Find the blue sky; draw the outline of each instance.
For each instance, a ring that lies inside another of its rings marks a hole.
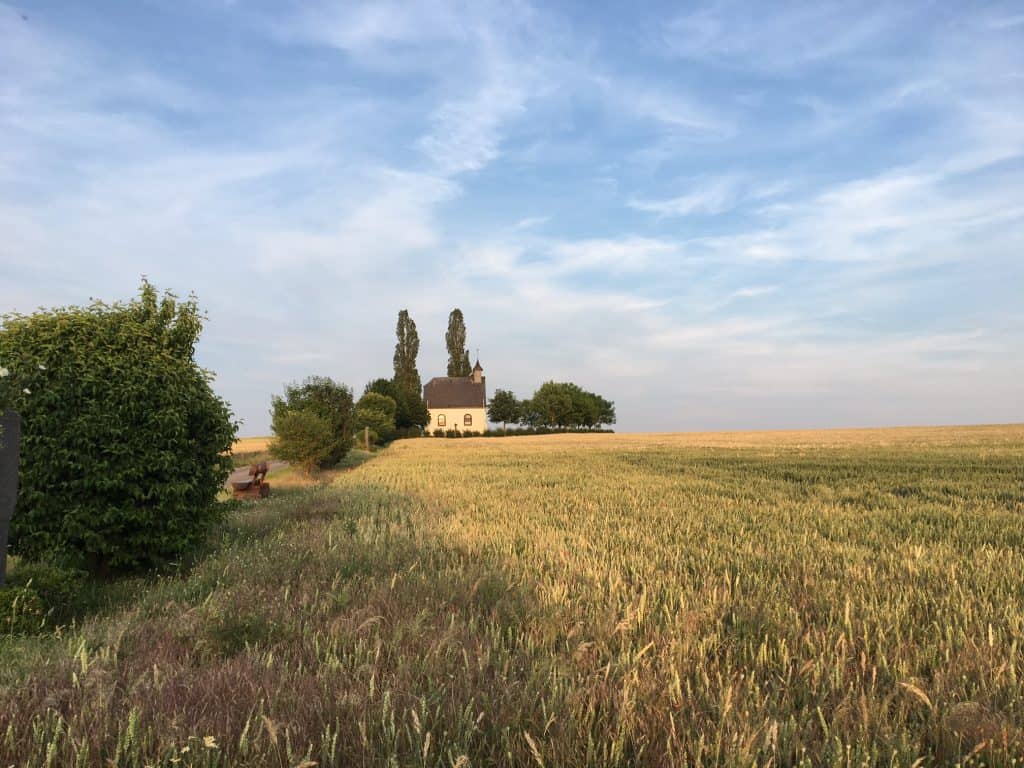
[[[616,401],[622,430],[675,430],[1022,421],[1024,413],[1024,9],[1020,3],[629,3],[610,10],[593,3],[366,3],[169,0],[102,2],[0,4],[0,309],[7,311],[132,296],[143,273],[159,286],[197,294],[211,316],[199,353],[251,435],[267,432],[269,397],[287,381],[322,373],[355,386],[390,372],[396,312],[406,306],[419,326],[423,380],[444,373],[446,314],[456,305],[466,313],[470,349],[479,351],[490,385],[528,395],[543,379],[573,380]]]

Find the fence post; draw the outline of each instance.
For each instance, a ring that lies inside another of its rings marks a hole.
[[[368,453],[370,451],[369,430],[368,426],[364,426],[364,443],[365,449]]]
[[[13,411],[0,412],[0,585],[4,584],[6,579],[6,567],[9,524],[13,515],[17,496],[21,431],[21,420],[19,414]]]

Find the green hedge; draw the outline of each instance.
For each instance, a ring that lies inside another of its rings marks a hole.
[[[195,364],[194,350],[203,322],[195,301],[179,302],[169,293],[161,297],[144,281],[140,296],[131,302],[72,307],[4,317],[0,337],[0,359],[11,360],[27,377],[15,406],[23,416],[19,505],[11,525],[11,551],[28,559],[52,558],[97,572],[157,567],[172,561],[204,538],[218,515],[214,501],[230,469],[229,451],[237,430],[227,406],[211,389],[212,375]]]

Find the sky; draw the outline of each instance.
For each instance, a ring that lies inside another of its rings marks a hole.
[[[445,373],[444,331],[453,306],[465,312],[470,353],[479,356],[489,384],[527,397],[543,380],[569,380],[615,401],[622,432],[1020,422],[1024,413],[1024,4],[967,2],[797,3],[382,2],[175,0],[4,3],[0,0],[0,313],[133,297],[143,274],[160,288],[197,295],[209,318],[197,353],[250,436],[268,433],[270,396],[309,374],[328,375],[360,392],[368,380],[391,373],[397,311],[408,308],[422,339],[418,367],[424,380]]]

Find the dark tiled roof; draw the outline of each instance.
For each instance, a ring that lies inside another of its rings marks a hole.
[[[428,408],[475,408],[486,407],[485,377],[481,377],[481,383],[474,382],[471,377],[435,377],[424,385],[424,401]]]

